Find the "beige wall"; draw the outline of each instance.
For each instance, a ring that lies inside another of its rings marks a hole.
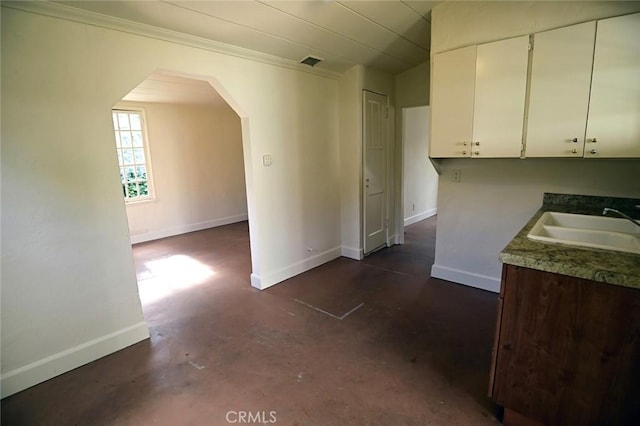
[[[429,104],[430,61],[421,64],[395,76],[396,107],[399,109],[405,107],[425,106]],[[396,131],[400,123],[397,118]]]
[[[2,8],[2,345],[2,391],[4,396],[76,367],[145,338],[148,334],[140,308],[125,210],[117,170],[110,111],[112,106],[156,69],[210,81],[241,117],[252,257],[252,284],[262,289],[341,255],[338,132],[338,80],[322,75],[120,31],[17,10],[13,7]],[[273,166],[262,166],[262,155],[272,154]]]
[[[449,280],[498,292],[501,266],[498,257],[500,251],[541,205],[543,193],[549,192],[630,197],[640,197],[640,160],[534,159],[518,160],[449,159],[441,161],[442,172],[438,192],[438,221],[435,262],[431,275]],[[640,10],[640,2],[524,2],[446,2],[435,7],[432,14],[432,53],[472,44],[481,43],[594,19]],[[462,182],[453,184],[451,174],[454,169],[461,170]]]
[[[218,106],[122,102],[117,106],[128,107],[139,107],[144,110],[153,171],[154,197],[152,201],[127,204],[129,230],[134,243],[151,240],[240,221],[247,219],[246,193],[242,146],[241,124],[238,115],[227,105]]]
[[[360,227],[361,213],[361,178],[362,170],[361,166],[362,150],[362,93],[364,66],[354,66],[341,75],[339,83],[339,102],[340,112],[339,116],[340,136],[340,183],[341,241],[341,255],[354,259],[361,259],[363,255]]]

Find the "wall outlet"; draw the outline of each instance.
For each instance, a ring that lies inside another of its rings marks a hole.
[[[459,169],[454,169],[452,172],[452,181],[457,183],[461,181],[461,170]]]

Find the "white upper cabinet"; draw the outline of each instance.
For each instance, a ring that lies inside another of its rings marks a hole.
[[[476,51],[476,46],[463,48],[434,55],[432,81],[434,81],[431,98],[432,112],[432,119],[430,156],[436,158],[469,157],[471,153],[471,146],[473,118]]]
[[[528,118],[526,138],[526,157],[583,157],[584,141],[588,106],[595,33],[595,21],[535,34],[532,61]]]
[[[521,157],[524,140],[524,157],[640,158],[640,13],[589,22],[533,34],[533,51],[529,53],[529,37],[525,36],[434,54],[432,82],[432,127],[430,157],[437,158],[468,157],[478,158]]]
[[[529,36],[523,36],[478,46],[475,67],[475,90],[472,150],[472,157],[485,158],[508,157],[520,157],[521,153],[527,77]]]
[[[593,73],[585,149],[585,157],[640,157],[640,13],[598,21],[594,60]]]
[[[500,157],[520,157],[525,100],[528,59],[528,36],[458,49],[434,55],[432,97],[432,127],[430,156],[436,158],[469,157],[489,158]]]

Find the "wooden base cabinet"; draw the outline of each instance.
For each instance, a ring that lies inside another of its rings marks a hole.
[[[518,418],[545,425],[640,425],[640,289],[603,283],[504,264],[490,377],[489,396],[511,414],[510,419]]]

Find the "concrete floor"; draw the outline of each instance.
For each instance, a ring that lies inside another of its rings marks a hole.
[[[145,314],[152,338],[2,400],[2,425],[210,425],[243,424],[328,425],[495,425],[498,408],[486,397],[497,295],[428,277],[434,254],[436,217],[406,227],[406,244],[382,250],[359,262],[341,258],[261,292],[249,287],[250,262],[247,223],[240,223],[137,245],[133,248]]]

